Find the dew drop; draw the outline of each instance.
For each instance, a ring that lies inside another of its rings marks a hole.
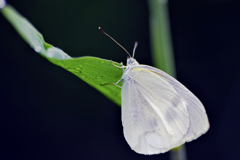
[[[52,47],[48,49],[46,53],[47,56],[51,58],[59,59],[60,60],[70,59],[72,58],[60,49],[56,47]]]
[[[35,46],[34,49],[38,54],[42,49],[42,47],[40,46]]]
[[[31,43],[30,44],[31,47],[38,53],[42,51],[42,52],[46,52],[45,51],[43,47],[43,43],[38,39],[31,36],[30,39],[32,39]]]
[[[81,71],[83,69],[81,68],[75,68],[76,70]]]
[[[95,76],[96,79],[101,79],[103,77],[101,76]]]

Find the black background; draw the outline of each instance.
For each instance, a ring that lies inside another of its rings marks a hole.
[[[53,159],[64,160],[107,159],[111,160],[134,159],[158,159],[165,160],[169,159],[169,153],[151,156],[140,155],[131,150],[123,136],[121,120],[121,109],[97,91],[72,74],[61,68],[52,64],[38,54],[26,44],[2,15],[0,15],[0,124],[0,160],[48,160]],[[172,35],[178,80],[191,90],[201,100],[205,107],[210,121],[210,130],[198,139],[186,144],[188,160],[220,160],[239,159],[240,125],[240,44],[240,0],[170,0],[169,5]],[[100,26],[131,52],[135,40],[139,42],[135,58],[142,64],[152,65],[149,38],[149,29],[148,8],[147,1],[141,0],[103,0],[99,1],[77,0],[10,0],[8,2],[12,5],[36,27],[43,35],[46,42],[62,49],[72,57],[87,56],[94,56],[125,63],[127,56],[125,52],[97,29]]]

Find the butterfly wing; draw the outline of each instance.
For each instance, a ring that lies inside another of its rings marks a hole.
[[[131,148],[138,153],[145,154],[156,154],[165,152],[189,140],[185,137],[197,138],[194,131],[199,129],[189,130],[192,122],[189,116],[188,101],[196,101],[201,103],[196,97],[182,85],[170,76],[168,77],[157,72],[152,70],[153,67],[144,69],[142,65],[134,66],[132,71],[128,72],[129,78],[125,78],[123,82],[122,93],[122,119],[124,130],[124,136]],[[185,92],[190,92],[189,93],[178,92],[179,88],[183,88]],[[197,116],[198,114],[196,110],[194,109],[193,115]],[[190,94],[192,97],[183,98]],[[172,84],[178,85],[178,88]],[[193,123],[201,123],[197,121]]]
[[[171,85],[185,104],[189,117],[190,123],[189,128],[187,133],[184,137],[184,141],[188,142],[193,140],[197,138],[206,132],[209,128],[209,123],[207,115],[205,109],[203,105],[197,97],[183,85],[174,78],[169,75],[166,73],[156,68],[150,66],[144,65],[138,65],[140,66],[135,68],[141,68],[155,73],[160,76]]]
[[[150,103],[146,99],[142,93],[141,94],[138,87],[134,81],[129,81],[123,84],[122,91],[122,119],[124,134],[126,140],[132,149],[138,153],[145,154],[154,154],[166,152],[171,145],[170,142],[170,137],[161,119],[153,109]],[[162,134],[158,134],[159,131]],[[179,135],[182,136],[184,135]]]

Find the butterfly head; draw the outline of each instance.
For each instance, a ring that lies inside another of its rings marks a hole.
[[[135,60],[137,59],[134,59],[135,51],[138,44],[136,41],[134,45],[133,53],[132,57],[128,58],[127,61],[127,66],[135,66],[140,64]]]
[[[127,66],[135,66],[140,64],[135,60],[137,59],[135,59],[131,57],[127,59]]]

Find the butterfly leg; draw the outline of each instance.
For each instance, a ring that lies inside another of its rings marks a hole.
[[[119,88],[123,88],[121,86],[117,85],[121,80],[122,82],[122,79],[121,79],[115,83],[112,83],[100,84],[102,86],[109,85],[113,85]],[[122,67],[120,67],[114,64],[112,60],[111,61],[112,65],[118,68],[122,68],[122,69],[124,73],[124,67],[127,67],[125,66],[124,66],[122,62],[121,63]]]
[[[124,66],[122,62],[121,63],[122,66],[120,67],[114,64],[112,60],[111,61],[112,65],[118,68],[123,68],[123,72],[124,71],[124,67],[127,67],[125,66]]]
[[[124,72],[124,67],[122,61],[121,63],[123,72]],[[126,67],[126,66],[125,65],[125,67]]]
[[[117,83],[112,83],[100,84],[102,86],[109,85],[113,85],[119,88],[123,88],[121,86],[117,85],[118,81]]]
[[[121,80],[122,82],[122,79],[121,79],[115,83],[112,83],[100,84],[102,86],[109,85],[113,85],[117,87],[122,88],[121,86],[117,85]]]

